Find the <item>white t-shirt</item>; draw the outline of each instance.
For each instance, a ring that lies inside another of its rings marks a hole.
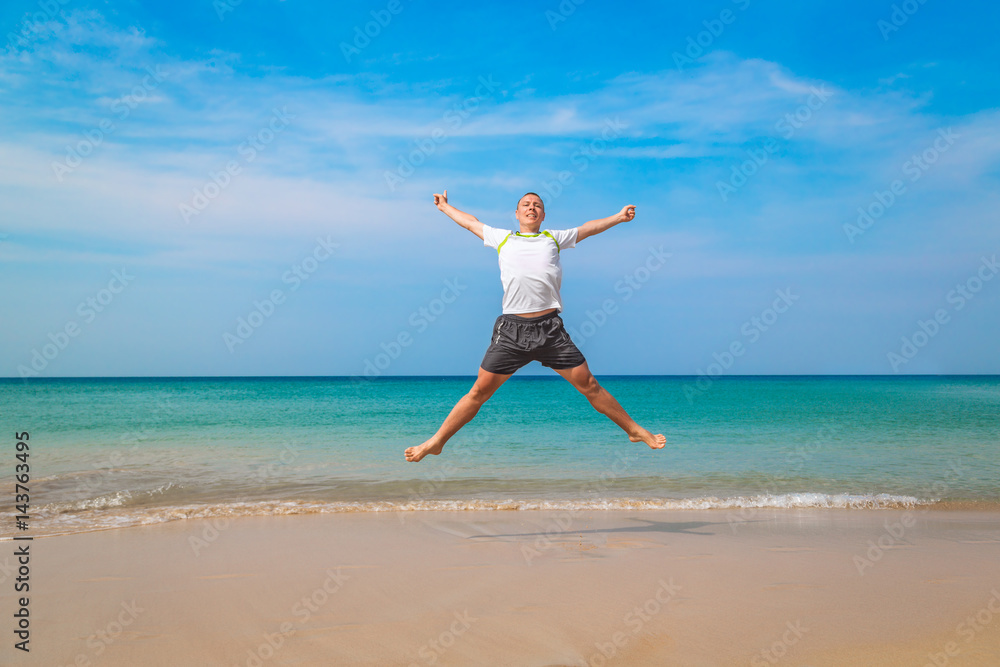
[[[526,234],[495,228],[483,224],[483,244],[498,250],[500,271],[504,292],[502,307],[502,314],[516,314],[533,312],[554,308],[562,310],[560,293],[562,270],[559,258],[560,250],[575,247],[578,234],[578,228],[566,230],[542,230],[537,234]]]

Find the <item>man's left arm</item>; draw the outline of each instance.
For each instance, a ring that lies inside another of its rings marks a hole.
[[[620,223],[631,221],[635,215],[635,205],[626,205],[618,214],[605,218],[589,221],[578,227],[577,243],[590,236],[603,232]]]

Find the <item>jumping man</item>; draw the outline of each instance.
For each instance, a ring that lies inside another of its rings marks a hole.
[[[446,189],[443,194],[433,194],[435,205],[457,223],[483,240],[485,245],[497,249],[504,292],[501,315],[495,322],[492,340],[479,369],[477,379],[469,392],[459,400],[436,433],[423,444],[405,449],[406,461],[417,462],[429,454],[440,454],[446,442],[478,413],[479,409],[507,379],[520,368],[534,360],[554,370],[581,392],[597,410],[622,428],[633,442],[644,441],[652,450],[665,447],[665,436],[651,432],[636,423],[609,392],[601,386],[592,374],[584,357],[565,330],[559,313],[562,309],[560,291],[562,272],[559,255],[562,249],[573,248],[577,242],[635,218],[635,206],[625,206],[617,215],[591,221],[570,230],[540,230],[545,214],[543,202],[536,193],[528,193],[521,198],[515,211],[520,230],[516,233],[491,227],[449,204]]]

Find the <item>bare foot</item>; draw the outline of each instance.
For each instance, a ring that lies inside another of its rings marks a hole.
[[[639,432],[633,435],[629,435],[629,439],[633,442],[644,442],[652,449],[660,449],[664,448],[666,440],[664,435],[660,434],[653,434],[647,430],[640,428]]]
[[[436,455],[440,454],[443,449],[443,444],[436,444],[429,440],[419,446],[407,448],[404,453],[407,461],[412,462],[418,462],[424,458],[428,454]]]

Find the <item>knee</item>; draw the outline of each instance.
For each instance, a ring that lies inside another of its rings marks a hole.
[[[593,375],[588,375],[590,376],[578,384],[577,383],[577,388],[581,393],[589,398],[596,396],[601,390],[601,386]]]
[[[473,385],[467,395],[468,398],[475,403],[480,405],[488,400],[492,396],[493,391],[478,385]]]

